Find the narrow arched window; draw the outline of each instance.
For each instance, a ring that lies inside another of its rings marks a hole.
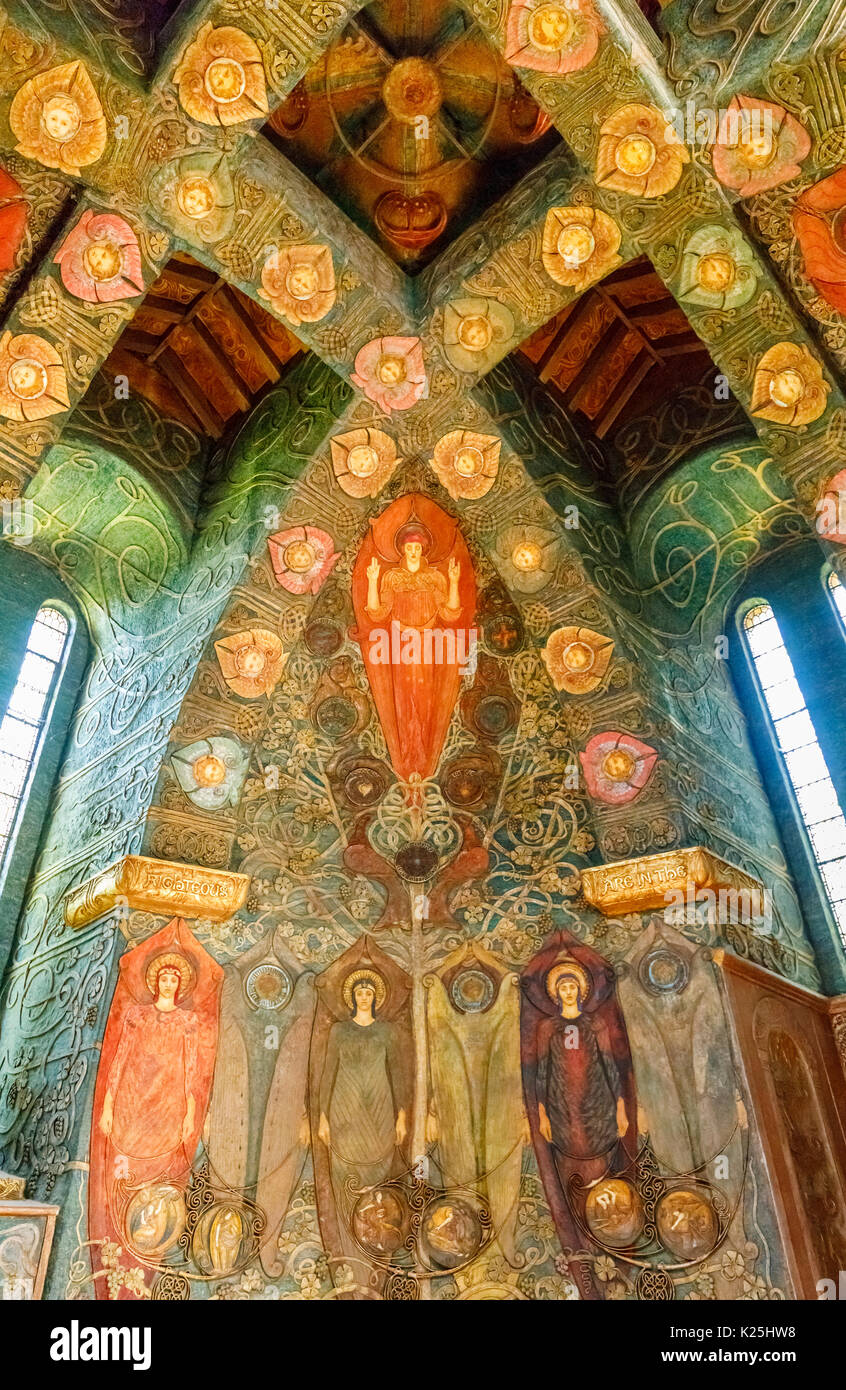
[[[787,649],[773,611],[768,603],[762,602],[750,608],[743,617],[743,629],[761,692],[766,704],[776,745],[794,794],[797,807],[843,940],[846,945],[846,821]]]
[[[846,589],[835,571],[829,571],[827,579],[827,586],[833,602],[845,627],[846,625]]]
[[[30,630],[25,653],[0,729],[0,868],[5,861],[38,756],[44,730],[51,710],[52,700],[67,652],[70,627],[67,617],[55,607],[44,605],[38,612]]]

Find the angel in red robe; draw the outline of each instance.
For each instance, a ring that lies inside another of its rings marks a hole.
[[[403,780],[424,779],[434,774],[457,697],[462,675],[470,670],[475,648],[475,582],[470,557],[455,521],[428,497],[410,493],[391,505],[373,523],[359,554],[353,574],[353,599],[358,625],[354,635],[361,644],[366,669],[394,768]]]
[[[615,995],[613,968],[592,950],[563,931],[529,963],[522,977],[521,1046],[524,1094],[539,1170],[562,1248],[569,1251],[584,1245],[571,1205],[585,1189],[602,1178],[621,1173],[633,1163],[637,1146],[637,1117],[632,1064],[625,1026]],[[583,1298],[600,1297],[586,1262],[575,1260],[570,1264]]]
[[[219,994],[223,971],[199,945],[182,919],[175,919],[155,935],[124,955],[103,1042],[92,1116],[89,1234],[93,1241],[104,1240],[132,1249],[132,1233],[127,1224],[127,1209],[135,1193],[149,1204],[158,1194],[171,1203],[187,1182],[209,1100],[217,1035]],[[107,1297],[108,1289],[98,1283],[98,1296]]]
[[[803,253],[806,275],[817,291],[827,302],[842,313],[846,313],[846,168],[841,168],[832,175],[818,182],[798,197],[793,214],[793,224]]]

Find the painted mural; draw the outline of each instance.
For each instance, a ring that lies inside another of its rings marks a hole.
[[[844,402],[844,0],[794,7],[719,4],[421,0],[413,35],[405,5],[286,0],[114,1],[108,24],[89,7],[56,3],[42,23],[11,0],[0,19],[0,503],[28,523],[2,546],[51,577],[89,646],[38,820],[20,838],[21,881],[0,933],[0,1168],[21,1175],[56,1227],[47,1269],[41,1228],[0,1227],[0,1271],[12,1287],[83,1300],[644,1301],[803,1298],[843,1245],[843,1188],[830,997],[846,990],[841,938],[797,869],[720,641],[754,576],[809,556],[843,575],[843,532],[818,528],[818,503],[842,491]],[[766,892],[767,915],[714,916],[705,901],[713,886]],[[809,1219],[827,1232],[806,1243],[784,1214],[789,1182]],[[826,646],[834,684],[845,670],[833,608]],[[665,886],[693,881],[699,897],[673,911]],[[745,1029],[738,999],[778,994]]]

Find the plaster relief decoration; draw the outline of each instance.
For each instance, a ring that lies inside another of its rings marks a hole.
[[[569,626],[555,630],[550,636],[543,651],[543,659],[556,689],[565,691],[570,694],[582,694],[594,689],[599,685],[608,667],[615,641],[585,627]]]
[[[502,356],[505,345],[511,340],[514,332],[514,318],[509,309],[495,300],[478,298],[462,298],[447,303],[444,309],[443,343],[447,358],[459,371],[476,374],[484,372]]]
[[[354,497],[376,497],[391,477],[395,469],[403,460],[398,457],[394,441],[381,430],[372,427],[349,431],[333,437],[330,443],[333,470],[338,484],[347,495]]]
[[[60,354],[55,346],[44,338],[33,334],[14,335],[7,330],[0,338],[0,414],[7,419],[19,421],[35,421],[63,412],[69,405],[66,377]]]
[[[831,389],[830,384],[824,379],[821,365],[806,346],[783,341],[769,349],[759,361],[755,374],[754,391],[751,408],[757,416],[786,426],[797,427],[808,424],[819,418],[826,409],[827,397]]]
[[[173,229],[191,243],[213,244],[222,240],[232,228],[235,212],[235,194],[229,167],[225,154],[209,150],[185,155],[173,162],[164,165],[153,174],[150,181],[150,196],[155,207]]]
[[[242,747],[233,737],[214,736],[188,745],[171,756],[171,767],[179,785],[193,804],[204,810],[218,810],[237,805],[247,769],[247,758]]]
[[[498,438],[462,429],[451,431],[436,442],[430,464],[440,483],[453,499],[472,499],[482,497],[491,490],[497,475],[501,443]]]
[[[601,35],[607,31],[591,0],[513,0],[506,21],[506,59],[514,65],[542,72],[560,74],[582,70],[590,65],[597,55]]]
[[[643,198],[660,197],[672,190],[680,180],[685,166],[690,162],[690,153],[670,123],[656,108],[633,102],[617,110],[602,123],[597,159],[596,177],[597,185]]]
[[[188,115],[204,124],[226,126],[237,124],[265,115],[268,109],[261,54],[254,40],[240,29],[230,26],[215,27],[206,23],[187,48],[174,73],[174,80],[178,85],[180,102]]]
[[[232,692],[246,699],[256,699],[271,693],[280,677],[286,660],[286,654],[277,635],[265,629],[257,628],[236,633],[229,637],[215,642],[215,649],[224,679]]]
[[[506,582],[520,594],[532,594],[540,591],[551,581],[560,553],[560,543],[554,532],[542,526],[522,523],[505,527],[497,538],[496,551]]]
[[[811,148],[810,136],[798,120],[777,104],[752,97],[739,95],[734,97],[721,117],[717,141],[712,150],[714,172],[723,184],[745,197],[763,192],[796,177]]]
[[[108,302],[131,298],[143,293],[144,287],[140,247],[134,232],[125,219],[110,213],[98,213],[88,208],[68,235],[53,260],[61,267],[61,278],[66,289],[77,298],[92,302]]]
[[[40,73],[26,82],[16,93],[9,112],[9,122],[18,142],[17,153],[77,177],[83,168],[98,160],[104,153],[107,141],[107,124],[97,92],[85,66],[80,60]]]
[[[299,526],[277,533],[267,540],[275,576],[280,585],[290,593],[299,594],[317,594],[339,558],[332,539],[326,532],[311,526]]]
[[[656,750],[630,735],[622,732],[607,731],[597,734],[589,740],[584,750],[579,756],[589,794],[606,803],[618,805],[634,800],[648,783],[658,756]]]
[[[278,249],[270,254],[263,267],[261,295],[268,300],[275,311],[281,314],[296,326],[304,322],[315,322],[325,317],[335,302],[336,293],[334,269],[330,248],[325,245],[300,245]]]
[[[715,223],[700,228],[690,237],[685,246],[681,270],[681,297],[690,303],[702,307],[723,311],[742,307],[754,297],[758,287],[755,258],[738,229],[727,230]]]
[[[389,336],[372,340],[363,346],[356,355],[354,372],[351,379],[373,403],[388,415],[397,410],[406,410],[428,394],[428,382],[425,370],[422,346],[419,338]]]
[[[608,214],[595,207],[551,207],[544,222],[542,255],[544,268],[553,280],[578,292],[608,273],[622,262],[618,252],[622,237],[620,228]]]

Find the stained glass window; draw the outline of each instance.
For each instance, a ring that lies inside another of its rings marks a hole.
[[[61,612],[48,605],[39,610],[31,629],[24,658],[0,728],[0,865],[4,860],[24,798],[55,688],[56,679],[63,663],[69,635],[69,622]]]
[[[749,609],[743,620],[745,635],[771,719],[778,748],[784,763],[825,889],[845,944],[846,940],[846,821],[788,652],[772,608],[766,602]]]
[[[846,624],[846,589],[841,582],[837,573],[833,571],[829,573],[827,582],[833,601],[845,626]]]

